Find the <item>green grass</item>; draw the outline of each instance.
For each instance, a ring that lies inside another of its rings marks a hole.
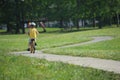
[[[0,53],[0,80],[119,80],[120,78],[120,74],[115,74],[111,72],[107,72],[100,70],[90,68],[86,68],[82,67],[69,64],[65,64],[60,62],[49,62],[45,60],[38,59],[26,57],[20,56],[9,55],[3,54],[1,55]]]
[[[108,72],[100,70],[90,68],[86,68],[69,64],[65,64],[60,62],[49,62],[43,59],[29,58],[30,57],[19,56],[8,54],[9,52],[16,51],[22,51],[27,49],[28,45],[28,38],[27,34],[21,34],[15,35],[4,34],[0,35],[0,80],[120,80],[120,74],[116,74],[111,72]],[[115,39],[109,41],[101,42],[94,44],[82,46],[63,49],[62,54],[66,54],[67,50],[69,52],[77,52],[82,51],[83,53],[77,53],[71,54],[73,53],[67,53],[67,55],[84,56],[99,57],[101,54],[106,57],[103,58],[112,59],[113,59],[113,57],[107,57],[109,56],[113,56],[113,55],[110,54],[114,54],[114,55],[115,60],[119,60],[119,50],[120,48],[119,43],[120,37],[119,33],[120,29],[118,28],[109,28],[98,30],[79,31],[71,32],[67,32],[63,33],[61,32],[57,29],[52,30],[52,28],[48,29],[47,28],[47,33],[40,33],[37,40],[38,45],[37,48],[38,50],[46,48],[48,48],[48,53],[49,52],[56,54],[61,54],[57,52],[58,51],[56,50],[61,51],[61,49],[57,48],[51,50],[49,48],[53,48],[57,46],[61,46],[71,44],[83,42],[87,41],[92,40],[91,36],[105,36],[110,35],[108,36],[113,36]],[[104,50],[98,54],[97,52],[101,51],[102,50],[100,49]],[[111,49],[111,53],[107,54],[110,51]],[[94,52],[94,55],[90,54]],[[85,52],[86,50],[86,54],[83,54]],[[4,32],[2,31],[0,31],[0,32]],[[105,53],[106,55],[106,56],[104,55]]]
[[[68,41],[65,39],[69,38],[69,40],[71,39],[70,43],[68,44],[76,43],[80,43],[91,39],[92,36],[112,36],[114,39],[108,41],[104,41],[90,44],[74,47],[64,48],[52,48],[51,50],[51,48],[44,51],[44,52],[49,53],[55,54],[70,55],[78,56],[87,57],[91,57],[100,58],[107,59],[120,60],[120,28],[104,28],[106,29],[94,30],[79,32],[69,33],[62,35],[59,36],[59,40],[58,41],[62,38],[62,40],[67,44],[63,44],[63,45],[67,45]],[[62,37],[65,36],[67,37]],[[58,44],[57,42],[56,44]]]
[[[120,60],[120,38],[117,38],[112,40],[100,42],[96,43],[90,44],[80,46],[65,48],[54,48],[46,50],[43,52],[48,52],[54,54],[69,55],[76,56],[87,57],[91,57],[98,58],[107,59]]]

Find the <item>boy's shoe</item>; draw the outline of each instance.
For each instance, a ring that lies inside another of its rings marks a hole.
[[[35,41],[35,46],[37,46],[37,43]]]

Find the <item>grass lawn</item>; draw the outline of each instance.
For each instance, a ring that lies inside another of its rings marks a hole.
[[[100,70],[90,68],[86,68],[69,64],[65,64],[60,62],[47,62],[49,61],[39,59],[26,57],[22,56],[17,56],[5,54],[0,54],[0,80],[120,80],[120,74],[115,74],[111,72],[107,72]]]
[[[49,53],[55,54],[68,55],[76,56],[87,57],[92,57],[99,58],[108,59],[119,60],[120,62],[120,38],[115,38],[115,39],[107,41],[99,42],[85,45],[73,47],[65,48],[54,48],[45,50],[44,52]]]
[[[86,68],[78,66],[70,65],[71,64],[66,64],[59,62],[47,62],[49,61],[39,59],[26,57],[22,56],[17,56],[8,54],[9,52],[16,51],[22,51],[27,49],[28,41],[28,36],[24,34],[13,35],[5,34],[7,35],[2,34],[1,36],[0,34],[0,80],[120,80],[120,74],[115,74],[111,72],[107,72],[100,70],[90,68]],[[40,33],[37,40],[38,45],[37,48],[38,50],[46,48],[47,48],[49,49],[45,51],[48,52],[50,52],[56,54],[63,54],[79,56],[86,56],[99,57],[101,54],[106,57],[102,57],[104,58],[114,59],[113,57],[109,57],[109,56],[113,56],[113,53],[116,59],[114,60],[119,60],[120,55],[119,54],[120,50],[119,52],[120,46],[117,44],[120,44],[120,36],[119,34],[120,28],[105,28],[107,29],[95,30],[70,32],[66,33],[62,33],[57,29],[58,32],[56,32],[56,29],[47,29],[47,33]],[[113,36],[115,39],[109,41],[96,43],[97,44],[85,45],[86,46],[73,47],[61,50],[62,49],[56,48],[51,50],[50,48],[52,47],[53,48],[57,46],[61,46],[71,44],[83,42],[87,41],[92,40],[91,36]],[[83,51],[79,53],[74,53],[79,51]],[[66,53],[67,51],[66,50],[71,53]],[[109,51],[111,51],[112,52],[108,54]],[[83,53],[86,51],[86,52],[84,55]],[[99,54],[97,53],[100,51],[101,51]],[[61,52],[63,53],[59,53],[59,51]],[[4,32],[2,31],[0,31],[0,32]],[[102,45],[105,44],[107,45]],[[73,54],[72,52],[73,49]]]
[[[74,43],[78,43],[83,42],[91,39],[92,36],[112,36],[114,39],[108,41],[104,41],[90,44],[80,46],[65,48],[51,48],[44,51],[44,52],[49,53],[55,54],[70,55],[76,56],[89,57],[102,58],[107,59],[120,60],[120,28],[104,28],[106,29],[93,30],[87,31],[83,31],[79,32],[69,33],[62,35],[59,36],[59,41],[61,38],[64,42],[65,41],[66,44],[62,44],[65,45],[67,45],[68,41],[64,40],[68,38],[67,36],[69,36],[69,41],[71,38],[70,44]],[[65,36],[67,37],[62,37]],[[80,42],[79,41],[80,39]]]

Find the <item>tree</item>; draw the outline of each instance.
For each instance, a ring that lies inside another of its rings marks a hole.
[[[4,0],[2,1],[4,1],[2,5],[2,7],[0,7],[1,13],[1,17],[0,15],[1,19],[0,19],[2,23],[7,24],[7,32],[11,32],[14,27],[15,15],[14,17],[15,13],[14,9],[16,9],[14,7],[15,3],[13,3],[13,0],[8,1]]]
[[[12,30],[15,30],[16,33],[19,33],[20,31],[20,29],[22,29],[22,33],[24,33],[24,22],[33,21],[40,21],[45,18],[49,19],[47,20],[55,21],[55,20],[59,21],[59,22],[61,26],[62,27],[66,28],[68,26],[64,26],[65,21],[66,22],[69,22],[70,19],[75,21],[77,24],[77,29],[79,29],[79,20],[82,19],[82,21],[92,19],[93,21],[93,26],[97,26],[96,25],[95,21],[98,20],[99,22],[98,28],[102,28],[104,25],[108,24],[108,20],[111,25],[113,21],[117,23],[117,26],[119,26],[120,9],[119,10],[120,5],[120,1],[118,0],[82,0],[24,0],[24,3],[19,0],[1,0],[0,3],[1,7],[0,8],[0,23],[4,23],[8,25],[7,28],[7,30],[8,32],[12,32]],[[113,20],[113,16],[114,18],[116,20]]]
[[[117,26],[118,28],[119,26],[120,19],[119,21],[120,18],[119,16],[120,14],[120,0],[113,0],[115,1],[111,0],[110,0],[112,3],[112,9],[114,13],[115,16],[116,14],[117,24],[116,22]]]

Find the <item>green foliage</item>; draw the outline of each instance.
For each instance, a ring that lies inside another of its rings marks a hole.
[[[61,25],[63,21],[65,22],[70,20],[70,19],[74,20],[81,19],[87,19],[87,20],[95,18],[99,21],[100,21],[100,25],[102,24],[101,21],[103,21],[105,25],[106,24],[108,24],[102,20],[104,20],[105,17],[109,21],[108,17],[110,17],[110,21],[111,20],[113,16],[114,18],[116,14],[119,15],[120,13],[120,8],[119,10],[120,5],[120,1],[118,0],[84,0],[23,0],[25,1],[17,0],[3,0],[1,1],[0,14],[0,23],[3,24],[7,24],[8,31],[12,32],[11,28],[12,28],[10,24],[12,22],[16,24],[16,33],[19,33],[20,25],[22,25],[21,21],[40,21],[42,17],[43,18],[47,18],[50,21],[56,20],[58,21],[62,21],[61,23]],[[118,26],[119,24],[119,20],[116,19],[117,22],[118,20]],[[24,34],[24,29],[22,29],[23,31]],[[23,16],[24,20],[22,18]],[[63,27],[63,25],[60,26]],[[112,21],[114,21],[113,19]],[[14,25],[13,23],[12,25]],[[9,29],[10,27],[10,31]],[[100,27],[101,29],[101,26]]]

